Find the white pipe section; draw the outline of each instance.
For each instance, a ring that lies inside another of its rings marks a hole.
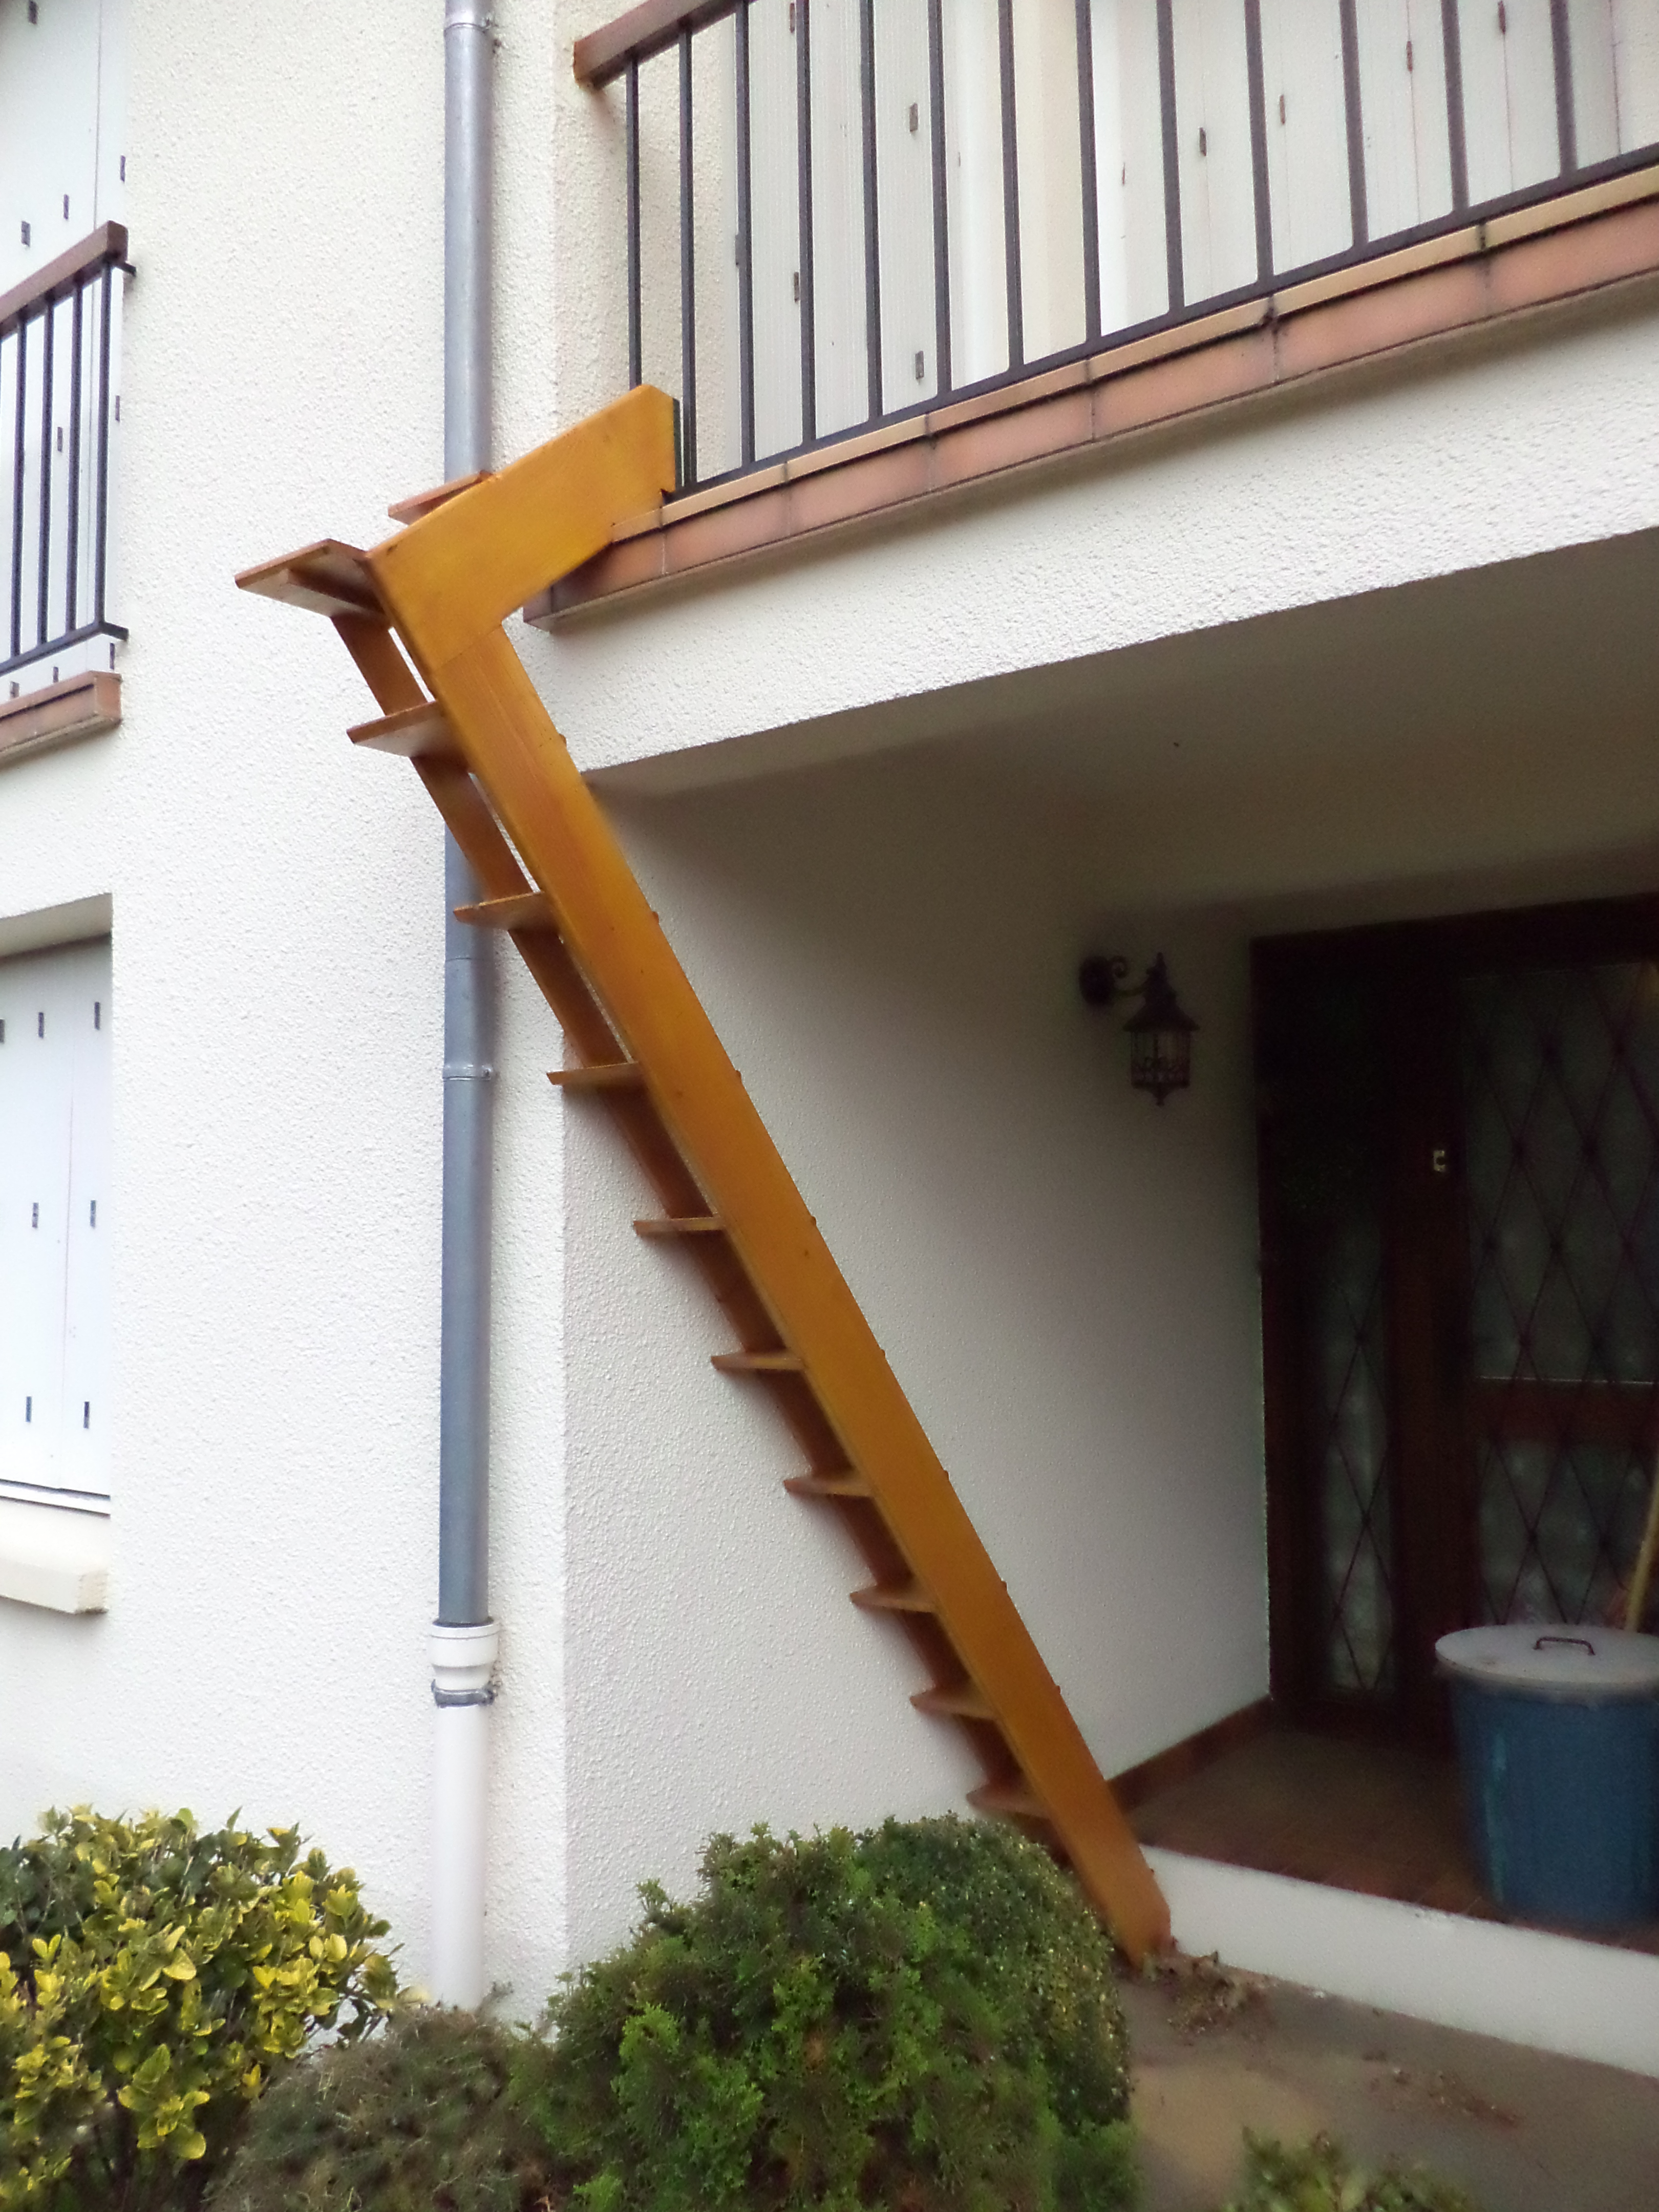
[[[434,1626],[429,1647],[434,1702],[436,1705],[430,1976],[432,1997],[444,2004],[476,2008],[486,1996],[484,1947],[489,1719],[493,1676],[499,1650],[499,1632],[494,1621],[469,1626]]]

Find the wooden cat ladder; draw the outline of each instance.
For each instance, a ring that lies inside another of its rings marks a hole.
[[[410,758],[475,872],[483,896],[464,918],[507,933],[562,1026],[576,1061],[551,1080],[602,1097],[660,1200],[661,1215],[635,1224],[642,1237],[679,1239],[707,1278],[737,1341],[713,1364],[769,1391],[802,1449],[805,1468],[786,1487],[843,1516],[872,1575],[852,1602],[900,1620],[934,1676],[913,1704],[965,1729],[988,1774],[970,1802],[1038,1833],[1066,1859],[1133,1960],[1169,1943],[1168,1911],[1130,1829],[593,797],[585,786],[501,625],[510,611],[609,544],[615,524],[654,507],[675,483],[672,402],[642,387],[508,468],[396,509],[409,526],[368,553],[328,540],[240,575],[240,586],[331,618],[381,710],[352,740]]]

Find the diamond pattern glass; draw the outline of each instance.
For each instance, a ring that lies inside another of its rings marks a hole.
[[[1322,1430],[1319,1455],[1326,1668],[1328,1686],[1341,1693],[1384,1694],[1392,1687],[1394,1659],[1382,1243],[1375,1209],[1355,1210],[1327,1234],[1322,1264],[1315,1272],[1310,1346],[1315,1370],[1311,1395]]]
[[[1462,1011],[1471,1291],[1471,1356],[1477,1420],[1480,1571],[1486,1619],[1583,1621],[1604,1616],[1635,1547],[1650,1479],[1654,1387],[1659,1380],[1659,963],[1643,963],[1510,970],[1465,978]]]

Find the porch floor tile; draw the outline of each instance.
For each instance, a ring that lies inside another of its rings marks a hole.
[[[1504,1917],[1481,1892],[1466,1844],[1456,1767],[1454,1759],[1423,1749],[1274,1726],[1144,1801],[1130,1815],[1140,1841],[1198,1856],[1443,1911],[1487,1918]],[[1659,1919],[1601,1933],[1599,1939],[1659,1954]]]

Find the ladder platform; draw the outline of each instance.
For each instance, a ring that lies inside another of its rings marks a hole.
[[[933,1600],[920,1583],[914,1580],[901,1583],[869,1585],[850,1592],[851,1602],[864,1611],[932,1614],[937,1610]]]
[[[643,1087],[643,1070],[635,1061],[605,1062],[549,1071],[547,1079],[557,1088],[575,1091],[638,1090]]]
[[[553,910],[544,894],[537,889],[519,894],[482,901],[454,908],[455,918],[465,924],[514,933],[556,932],[556,923]]]
[[[719,1371],[735,1374],[762,1373],[799,1373],[804,1371],[805,1363],[798,1353],[786,1350],[742,1352],[714,1355],[710,1363]]]
[[[724,1233],[725,1223],[714,1214],[692,1216],[675,1216],[635,1218],[633,1224],[635,1233],[644,1238],[654,1240]]]
[[[994,1722],[998,1718],[984,1692],[970,1682],[947,1687],[936,1686],[914,1694],[909,1700],[916,1710],[932,1716],[963,1720]]]
[[[1048,1811],[1024,1779],[1016,1778],[987,1784],[968,1792],[968,1802],[978,1810],[1005,1818],[1048,1821]]]
[[[849,1469],[832,1474],[809,1474],[784,1479],[783,1486],[791,1495],[804,1498],[868,1498],[872,1495],[867,1482],[854,1471]]]
[[[239,588],[330,617],[354,617],[386,623],[386,612],[362,551],[339,540],[325,539],[281,558],[240,572],[234,580]]]
[[[435,702],[427,702],[350,727],[347,733],[354,744],[413,760],[441,760],[465,766],[447,718]]]

